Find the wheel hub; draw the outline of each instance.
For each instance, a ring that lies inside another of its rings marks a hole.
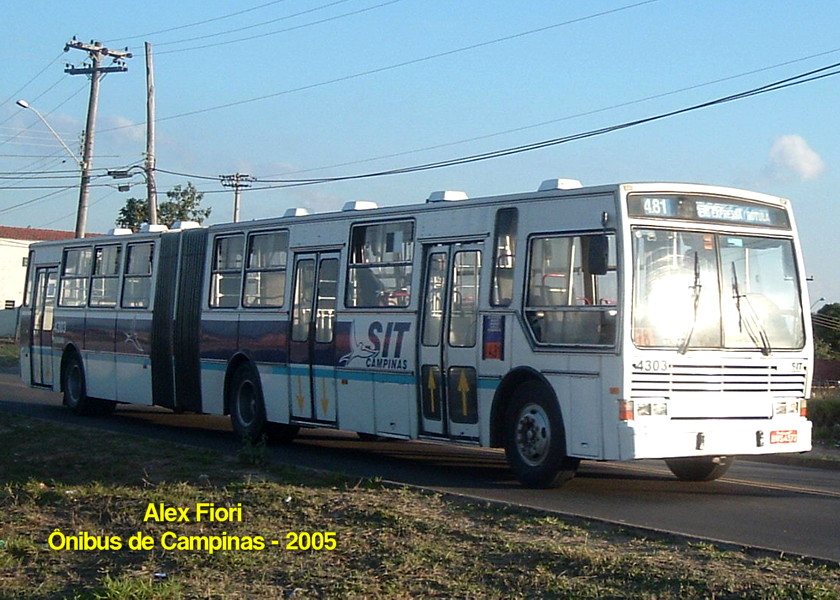
[[[516,445],[520,455],[527,464],[535,466],[541,463],[547,455],[551,439],[550,425],[547,414],[539,405],[529,404],[522,410],[517,424],[516,435]]]

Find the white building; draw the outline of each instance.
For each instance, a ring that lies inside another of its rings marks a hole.
[[[0,309],[14,309],[22,304],[23,298],[29,244],[38,241],[58,240],[76,237],[74,232],[66,231],[0,226]]]

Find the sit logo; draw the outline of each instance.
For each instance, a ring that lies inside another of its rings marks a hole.
[[[388,322],[372,321],[369,326],[366,337],[357,338],[354,326],[351,330],[352,347],[351,351],[340,358],[339,362],[340,366],[349,366],[355,361],[363,361],[365,368],[408,371],[409,366],[409,360],[403,356],[403,352],[412,324],[408,322]]]

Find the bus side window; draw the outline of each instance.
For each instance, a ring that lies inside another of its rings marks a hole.
[[[528,283],[525,316],[538,343],[576,345],[611,345],[615,343],[616,304],[617,286],[614,236],[597,234],[592,236],[558,236],[533,238],[530,245]]]
[[[92,259],[92,248],[86,247],[84,248],[71,248],[65,250],[62,265],[59,305],[75,307],[86,305],[89,278],[91,273]]]
[[[121,306],[125,308],[149,308],[151,299],[152,264],[154,253],[154,243],[128,244],[122,295]]]
[[[345,303],[347,307],[363,308],[382,307],[407,307],[410,303],[413,253],[414,243],[414,223],[407,221],[353,226],[351,233],[349,261]]]
[[[121,264],[121,245],[108,245],[106,246],[96,246],[94,253],[93,275],[91,279],[90,302],[91,307],[116,307],[119,291],[119,280]]]
[[[492,290],[491,295],[491,306],[510,306],[513,295],[513,277],[516,252],[518,213],[517,208],[505,208],[498,211],[496,216]]]
[[[285,301],[286,270],[288,253],[289,235],[288,231],[275,231],[277,232],[261,233],[250,236],[246,269],[246,276],[243,297],[243,307],[281,307]]]
[[[214,242],[214,249],[209,302],[211,307],[218,308],[238,308],[242,284],[242,275],[244,244],[244,235],[237,234],[217,237]]]

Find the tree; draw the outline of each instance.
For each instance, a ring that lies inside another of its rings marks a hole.
[[[148,222],[148,205],[147,200],[143,200],[131,197],[127,200],[125,206],[121,208],[115,223],[117,227],[130,229],[137,231],[142,223]]]
[[[212,208],[200,208],[203,195],[189,181],[185,187],[178,185],[166,193],[168,200],[158,204],[158,222],[170,227],[177,221],[195,221],[201,224],[211,214]],[[120,209],[119,214],[115,222],[117,227],[127,228],[137,231],[142,223],[148,222],[148,207],[146,199],[129,198],[124,207]]]
[[[836,303],[824,305],[815,315],[813,318],[815,342],[815,353],[818,358],[822,358],[835,359],[840,358],[840,304]]]

